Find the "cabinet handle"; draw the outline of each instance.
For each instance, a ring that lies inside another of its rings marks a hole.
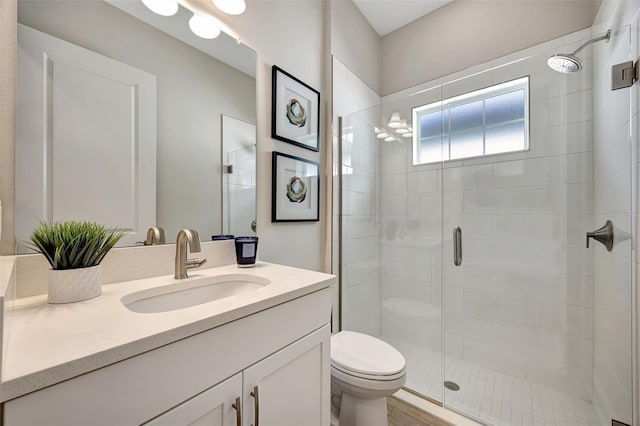
[[[259,396],[258,385],[254,386],[253,391],[249,394],[254,398],[255,416],[255,423],[251,426],[259,426]]]
[[[240,397],[237,397],[235,401],[232,405],[236,412],[236,420],[237,426],[242,426],[242,419],[241,406],[241,402]]]

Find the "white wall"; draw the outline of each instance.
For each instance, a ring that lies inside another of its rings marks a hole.
[[[508,54],[564,35],[591,26],[593,19],[593,1],[455,1],[425,16],[382,38],[382,95],[386,95]]]
[[[325,236],[327,217],[325,210],[329,177],[325,169],[328,136],[325,131],[328,92],[326,83],[325,64],[328,59],[328,47],[325,38],[328,16],[327,5],[321,1],[270,1],[248,0],[245,14],[234,17],[223,17],[224,21],[238,33],[246,44],[258,51],[257,90],[257,156],[258,168],[257,191],[257,233],[260,239],[259,257],[263,260],[315,270],[325,270]],[[276,140],[271,138],[271,67],[275,64],[319,91],[321,96],[320,145],[321,149],[318,153]],[[320,162],[322,174],[321,178],[320,221],[307,223],[271,223],[271,151],[282,152]]]
[[[331,0],[331,52],[336,57],[360,79],[377,93],[381,93],[382,85],[381,39],[351,0]]]

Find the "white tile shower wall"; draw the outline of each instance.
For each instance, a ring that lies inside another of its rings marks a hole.
[[[377,120],[380,98],[334,56],[333,61],[334,148],[334,225],[334,273],[338,273],[338,263],[337,248],[339,243],[337,229],[339,223],[337,194],[342,190],[342,277],[342,329],[358,331],[377,336],[380,334],[380,228],[377,220],[380,157],[373,131],[373,123]],[[342,189],[339,184],[338,175],[339,171],[337,117],[343,117],[343,148]],[[334,312],[337,312],[337,292],[334,298]]]
[[[541,55],[486,72],[443,87],[444,98],[526,75],[530,75],[530,150],[526,152],[446,163],[441,171],[439,165],[412,166],[411,142],[399,142],[383,145],[381,161],[381,182],[383,335],[440,350],[440,322],[385,307],[398,305],[398,298],[441,309],[440,275],[444,275],[445,327],[445,353],[450,356],[561,391],[588,401],[592,398],[593,332],[593,283],[592,254],[584,248],[584,232],[593,226],[593,203],[592,88],[590,79],[580,74],[565,76],[553,72],[546,65],[546,55]],[[453,267],[451,233],[454,226],[462,226],[464,245],[463,268]],[[387,112],[398,105],[382,105]]]

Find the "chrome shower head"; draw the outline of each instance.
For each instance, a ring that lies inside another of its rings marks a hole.
[[[552,56],[547,60],[549,67],[556,71],[563,73],[571,73],[579,71],[582,69],[582,64],[578,57],[572,54],[564,54],[560,53]]]
[[[558,72],[565,73],[571,73],[579,71],[583,68],[580,59],[575,55],[581,50],[590,44],[599,41],[604,40],[607,42],[610,40],[611,30],[608,30],[604,35],[588,40],[579,47],[571,54],[561,53],[551,56],[547,61],[550,68]]]

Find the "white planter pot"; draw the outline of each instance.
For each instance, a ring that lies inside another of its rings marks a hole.
[[[84,268],[61,270],[48,270],[48,303],[68,303],[81,301],[93,298],[101,295],[102,280],[101,265],[97,265],[92,267]]]

